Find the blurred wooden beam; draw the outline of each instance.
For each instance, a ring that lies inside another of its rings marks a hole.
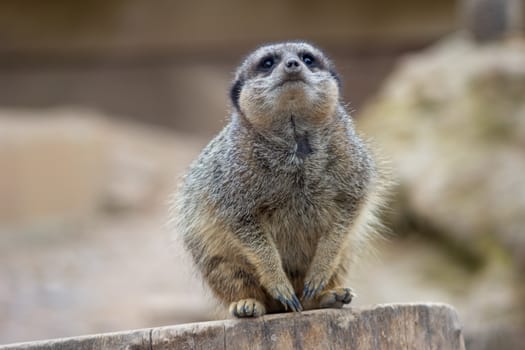
[[[250,47],[270,41],[298,39],[307,39],[323,45],[352,45],[359,41],[379,43],[427,42],[453,30],[456,0],[378,0],[374,1],[356,0],[328,0],[324,1],[302,0],[268,0],[263,3],[238,0],[173,1],[169,0],[146,1],[136,0],[96,0],[79,3],[66,0],[43,1],[39,0],[0,1],[0,50],[8,52],[69,51],[82,53],[99,52],[103,53],[111,50],[148,52],[166,47],[182,51],[190,51],[216,47],[218,51],[229,50],[236,45]]]
[[[368,349],[438,349],[465,350],[461,329],[456,312],[449,306],[441,304],[391,304],[359,309],[347,309],[337,310],[331,309],[311,311],[295,314],[290,313],[270,315],[256,319],[216,321],[105,334],[0,346],[0,350],[109,349],[159,350],[164,349],[357,349],[361,350]]]

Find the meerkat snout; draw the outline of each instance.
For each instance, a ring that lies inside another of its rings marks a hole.
[[[296,59],[292,57],[287,59],[285,65],[285,69],[284,67],[285,72],[293,74],[300,72],[302,69],[301,63]]]

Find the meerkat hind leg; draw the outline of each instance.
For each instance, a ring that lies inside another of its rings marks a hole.
[[[351,288],[338,287],[333,289],[327,290],[321,293],[319,297],[319,308],[342,308],[344,304],[349,304],[352,300],[355,295]]]
[[[208,254],[213,256],[203,261],[202,266],[203,276],[214,293],[226,306],[229,302],[229,312],[232,316],[239,317],[255,317],[265,315],[268,309],[265,304],[267,297],[255,276],[255,274],[247,261],[228,258],[222,255],[216,255]]]
[[[230,314],[236,317],[242,318],[243,317],[258,317],[266,314],[266,309],[263,303],[257,300],[252,298],[242,299],[238,301],[231,303],[229,309]]]

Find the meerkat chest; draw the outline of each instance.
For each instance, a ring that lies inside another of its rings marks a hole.
[[[340,216],[348,216],[348,211],[351,207],[352,198],[348,194],[352,191],[347,180],[351,178],[352,165],[341,144],[332,144],[331,140],[307,130],[293,133],[294,142],[288,142],[288,147],[262,152],[258,161],[260,165],[257,178],[245,192],[264,187],[266,191],[257,191],[261,196],[254,201],[259,207],[259,212],[274,234],[284,237],[289,237],[293,241],[298,233],[311,238],[328,230],[337,222]],[[334,149],[338,149],[340,153],[336,155]]]
[[[294,237],[296,231],[311,236],[328,229],[335,216],[341,214],[339,208],[334,206],[334,199],[340,191],[339,187],[330,174],[326,173],[326,168],[320,165],[313,165],[305,164],[295,172],[273,176],[275,185],[269,193],[268,202],[271,204],[264,216],[267,222],[273,226],[272,231],[280,235]]]

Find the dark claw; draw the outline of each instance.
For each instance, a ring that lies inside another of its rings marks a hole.
[[[305,286],[303,290],[303,299],[308,300],[312,298],[316,295],[323,290],[325,284],[323,283],[322,283],[316,288],[311,287],[311,282],[308,282]]]
[[[304,300],[305,299],[307,295],[308,291],[308,286],[306,283],[302,292],[302,296]]]
[[[316,295],[324,289],[324,283],[321,283],[317,288],[313,294]]]
[[[297,310],[295,308],[295,306],[294,306],[292,301],[291,300],[287,300],[286,302],[288,306],[289,306],[292,311],[296,312]]]
[[[314,297],[315,293],[315,291],[314,286],[312,286],[309,291],[309,299],[312,299]]]
[[[309,289],[308,288],[304,294],[303,298],[306,300],[309,300],[310,298],[310,294],[311,290]]]
[[[277,300],[284,306],[286,311],[289,309],[295,312],[303,311],[302,310],[302,306],[299,301],[299,300],[295,294],[293,294],[292,298],[288,299],[281,295],[277,296]]]
[[[310,288],[310,282],[309,282],[305,284],[302,295],[303,295],[303,299],[307,300],[309,299],[309,295],[311,291]]]
[[[303,309],[301,304],[299,300],[295,294],[293,296],[293,302],[296,310],[294,311],[302,311],[302,309]]]
[[[297,302],[295,295],[293,295],[292,298],[291,302],[293,306],[293,310],[294,312],[298,312],[300,307]]]
[[[288,307],[286,299],[281,295],[280,296],[279,294],[278,299],[281,303],[282,304],[285,306],[285,310],[288,310]]]

